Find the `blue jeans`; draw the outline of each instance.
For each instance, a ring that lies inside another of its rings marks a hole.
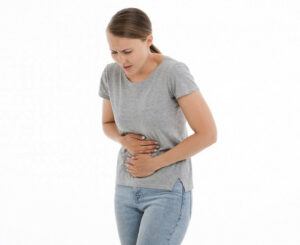
[[[180,179],[178,179],[174,185],[171,191],[167,190],[149,188],[133,187],[120,185],[116,185],[115,190],[115,197],[114,201],[115,209],[115,214],[119,238],[121,242],[121,245],[177,245],[181,244],[187,230],[191,218],[192,204],[192,191],[186,192]]]

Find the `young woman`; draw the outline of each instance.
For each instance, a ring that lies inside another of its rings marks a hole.
[[[135,8],[127,8],[119,11],[114,15],[107,26],[106,33],[112,57],[115,62],[107,64],[102,72],[99,90],[99,94],[103,99],[102,121],[104,133],[110,138],[122,144],[117,158],[115,196],[114,202],[116,219],[119,237],[122,245],[160,245],[169,244],[174,245],[181,244],[191,218],[192,208],[192,190],[193,186],[191,156],[212,144],[216,142],[216,127],[210,111],[204,99],[187,66],[182,62],[161,53],[152,43],[153,39],[150,19],[142,10]],[[195,134],[187,136],[186,119]]]

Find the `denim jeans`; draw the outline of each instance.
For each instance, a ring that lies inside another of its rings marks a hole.
[[[148,188],[124,186],[125,185],[116,185],[114,202],[115,208],[115,215],[118,233],[121,245],[177,245],[181,244],[187,230],[191,218],[192,208],[192,191],[186,192],[180,179],[178,178],[171,191],[167,190]]]

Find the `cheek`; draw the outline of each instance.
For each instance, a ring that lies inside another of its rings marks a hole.
[[[129,63],[134,65],[138,63],[139,58],[134,55],[130,55],[130,57],[129,55],[127,59]]]

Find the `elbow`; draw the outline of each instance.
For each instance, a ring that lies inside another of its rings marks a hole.
[[[211,138],[210,136],[211,140],[211,144],[213,144],[217,142],[217,129],[215,128],[211,134]]]
[[[195,134],[197,134],[201,143],[199,144],[205,144],[208,146],[213,144],[217,142],[217,129],[215,124],[214,123],[205,128],[201,126],[200,125],[198,130],[194,130]]]
[[[215,143],[216,143],[217,139],[217,134],[215,133],[198,133],[200,132],[194,134],[198,135],[199,145],[203,145],[203,144],[207,146],[209,146]]]
[[[213,124],[212,130],[209,131],[211,131],[210,134],[210,140],[211,144],[213,144],[217,142],[217,129],[215,124]]]
[[[217,134],[214,133],[212,134],[207,135],[206,139],[207,143],[208,146],[213,144],[216,143],[217,139]]]
[[[211,145],[217,142],[217,132],[215,131],[212,132],[204,134],[205,136],[207,146]]]
[[[217,142],[217,134],[214,134],[211,139],[211,144],[213,144]]]

